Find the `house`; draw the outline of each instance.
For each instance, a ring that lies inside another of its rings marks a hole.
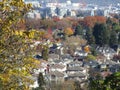
[[[103,64],[101,63],[106,62],[106,58],[103,54],[99,54],[98,56],[97,54],[96,60],[97,60],[99,64]]]
[[[54,71],[65,72],[66,70],[66,66],[61,64],[50,64],[49,67],[49,71]]]
[[[74,52],[74,56],[87,56],[88,54],[88,53],[82,50],[77,50]]]
[[[54,71],[50,71],[47,75],[50,81],[55,81],[56,83],[61,82],[65,81],[64,80],[64,74],[56,70]]]
[[[84,68],[79,66],[75,66],[71,67],[68,66],[66,72],[68,74],[72,74],[78,72],[87,73],[87,70]]]
[[[49,53],[51,54],[52,53],[56,53],[58,51],[56,51],[58,46],[55,44],[53,44],[49,49]]]
[[[76,66],[77,67],[71,67],[67,68],[65,79],[65,80],[69,80],[78,81],[82,83],[83,81],[87,80],[88,77],[87,70],[84,68]]]
[[[87,57],[85,56],[74,56],[74,61],[77,61],[75,60],[80,61],[85,61],[83,60]]]
[[[120,45],[115,45],[111,47],[117,52],[117,56],[120,52]]]
[[[75,60],[77,61],[73,61],[67,64],[67,67],[73,67],[77,66],[82,67],[83,63],[84,62],[79,61]]]
[[[113,58],[113,57],[116,53],[117,52],[113,49],[107,46],[102,47],[98,46],[96,47],[96,51],[100,54],[104,55],[106,58],[106,60],[109,60]]]
[[[59,60],[60,58],[58,54],[49,54],[48,59],[49,62],[52,62],[56,60]]]
[[[70,54],[63,54],[65,55],[61,55],[61,58],[64,60],[71,60],[72,62],[73,58]]]
[[[73,80],[71,79],[81,81],[84,79],[87,79],[87,74],[88,76],[87,72],[88,72],[87,68],[84,68],[83,66],[83,62],[81,61],[76,61],[78,60],[74,61],[71,61],[71,62],[67,64],[66,69],[66,74],[65,79],[68,80]]]
[[[107,64],[101,64],[99,65],[100,69],[101,70],[105,70],[107,68]]]
[[[110,68],[109,66],[109,71],[113,72],[111,73],[120,72],[120,64],[116,64],[112,65]]]
[[[112,74],[112,72],[108,71],[104,71],[100,73],[103,78],[103,79],[108,76]]]
[[[83,61],[83,66],[87,68],[92,68],[90,67],[94,68],[98,66],[98,62],[95,60],[91,60],[87,61]]]
[[[66,65],[74,60],[74,58],[69,54],[64,54],[63,56],[62,54],[60,58],[62,59],[62,64]]]
[[[110,60],[106,60],[103,64],[109,65],[109,66],[117,64],[117,62]]]
[[[62,55],[63,53],[63,49],[62,44],[58,43],[53,43],[51,47],[49,49],[49,53],[52,54],[52,53]]]
[[[82,81],[87,79],[87,77],[84,73],[80,72],[75,72],[77,73],[68,74],[68,76],[64,79],[67,80],[72,80],[82,82]]]
[[[52,64],[64,64],[63,60],[61,59],[57,60],[52,60],[54,61],[50,63]]]

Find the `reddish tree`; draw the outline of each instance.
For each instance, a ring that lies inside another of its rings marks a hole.
[[[84,18],[83,23],[84,21],[84,26],[88,27],[93,28],[96,23],[106,23],[106,18],[102,16],[88,16]]]
[[[95,17],[91,16],[88,16],[84,18],[84,26],[91,27],[91,28],[94,27],[95,23],[97,22]]]
[[[60,18],[56,16],[55,16],[51,19],[54,19],[52,20],[56,22],[60,21]]]
[[[106,23],[106,18],[103,16],[95,16],[97,23]]]

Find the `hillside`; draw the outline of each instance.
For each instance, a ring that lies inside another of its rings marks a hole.
[[[73,2],[80,2],[88,4],[93,4],[102,5],[115,4],[120,3],[120,0],[70,0]],[[66,2],[66,0],[57,0],[60,2]]]

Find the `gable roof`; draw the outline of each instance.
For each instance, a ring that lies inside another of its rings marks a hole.
[[[70,62],[69,64],[82,64],[82,62],[75,60],[77,61]]]
[[[58,69],[62,69],[66,66],[59,64],[53,64],[49,66],[51,67],[50,68]]]
[[[84,68],[79,66],[75,66],[73,67],[67,67],[67,71],[83,71],[84,69]]]
[[[85,75],[81,72],[76,72],[78,73],[69,74],[68,77],[85,77]]]
[[[59,55],[57,54],[49,54],[49,58],[54,59],[58,59],[59,57]]]
[[[57,77],[64,77],[64,74],[56,70],[57,71],[52,71],[47,74],[49,75],[55,75]]]

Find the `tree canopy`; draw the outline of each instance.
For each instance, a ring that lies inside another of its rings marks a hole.
[[[1,0],[0,3],[0,83],[1,87],[0,88],[3,90],[29,90],[29,85],[32,84],[32,79],[30,79],[32,70],[38,62],[35,60],[34,59],[32,55],[34,54],[34,48],[31,47],[32,42],[34,38],[33,35],[34,34],[27,31],[22,31],[16,30],[16,24],[22,21],[24,22],[23,18],[29,10],[30,10],[31,6],[30,4],[26,4],[22,1],[24,0]]]
[[[89,90],[119,90],[120,88],[120,72],[116,72],[116,73],[110,75],[104,78],[106,79],[104,79],[99,75],[100,74],[96,75],[96,77],[92,78],[90,78]]]
[[[109,42],[109,38],[110,34],[109,36],[109,30],[108,30],[106,25],[104,24],[96,24],[94,27],[93,32],[93,36],[94,34],[96,44],[101,45],[99,46],[107,45]]]
[[[75,29],[75,33],[73,34],[78,35],[83,35],[83,31],[81,25],[77,25]]]

